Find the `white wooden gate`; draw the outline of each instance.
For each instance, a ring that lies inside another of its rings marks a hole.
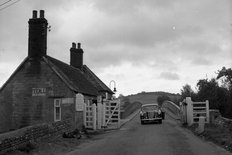
[[[87,129],[91,129],[95,130],[96,128],[96,106],[95,104],[91,104],[89,100],[85,105],[84,103],[84,113],[83,111],[84,115],[83,117],[84,121],[84,125]]]
[[[205,123],[209,123],[209,105],[208,101],[204,102],[193,102],[192,104],[193,108],[192,106],[193,110],[193,123],[198,123],[199,119],[200,115],[201,116],[205,117]]]
[[[104,128],[119,128],[120,126],[120,100],[98,100],[97,106],[89,101],[87,101],[89,102],[84,104],[84,109],[83,113],[84,125],[87,129],[92,129],[94,130]]]
[[[205,117],[205,123],[209,123],[209,103],[207,99],[205,102],[193,102],[190,97],[188,97],[182,102],[181,107],[181,112],[183,116],[183,120],[187,120],[187,122],[189,126],[193,124],[194,123],[198,123],[199,119],[201,116]]]
[[[104,119],[103,121],[104,125],[102,126],[109,128],[119,128],[120,126],[120,100],[104,100],[103,103],[103,108],[105,109],[103,114]]]

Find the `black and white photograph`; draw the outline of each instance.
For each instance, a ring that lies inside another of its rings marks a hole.
[[[232,155],[232,0],[42,0],[38,1],[26,0],[0,0],[0,155]]]

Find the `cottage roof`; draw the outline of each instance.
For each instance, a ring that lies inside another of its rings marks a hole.
[[[98,91],[97,91],[95,86],[86,78],[83,72],[79,69],[71,66],[63,62],[49,56],[45,56],[44,59],[51,67],[55,72],[68,86],[71,90],[85,94],[96,96],[98,95]]]
[[[99,92],[105,91],[111,94],[113,94],[113,93],[97,76],[85,65],[82,66],[82,71],[79,69],[54,58],[49,56],[44,56],[43,59],[51,68],[63,81],[71,90],[75,92],[79,92],[87,95],[96,96],[100,93]],[[28,62],[28,56],[18,67],[10,77],[3,85],[0,89],[0,91],[2,90],[9,81],[20,69],[24,64]]]
[[[95,87],[99,92],[107,92],[111,94],[114,94],[114,92],[112,92],[112,90],[103,83],[90,69],[85,65],[82,66],[82,71],[83,71],[86,77]]]

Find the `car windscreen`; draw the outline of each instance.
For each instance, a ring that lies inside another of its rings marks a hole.
[[[149,106],[144,106],[140,109],[143,111],[154,111],[159,109],[160,108],[156,105],[147,105]]]

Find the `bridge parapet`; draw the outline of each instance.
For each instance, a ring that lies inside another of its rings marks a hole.
[[[167,113],[176,119],[180,119],[180,107],[174,103],[170,101],[164,101],[162,105],[162,107],[166,113]]]

